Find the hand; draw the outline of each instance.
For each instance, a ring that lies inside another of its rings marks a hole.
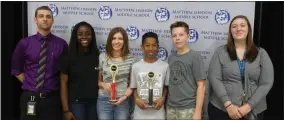
[[[201,120],[201,114],[199,113],[194,112],[193,117],[192,115],[192,120]]]
[[[127,97],[128,96],[124,96],[120,98],[117,102],[113,103],[109,102],[111,104],[116,105],[120,105]]]
[[[156,104],[155,107],[156,110],[158,110],[163,106],[165,98],[164,100],[164,97],[162,97],[152,102]]]
[[[135,100],[136,105],[137,104],[140,109],[144,110],[148,109],[146,107],[145,101],[144,103],[144,100],[138,98],[136,99]]]
[[[239,108],[238,107],[238,111],[241,115],[242,116],[244,117],[246,115],[251,111],[251,108],[249,104],[245,104]]]
[[[242,117],[238,111],[238,108],[240,108],[236,106],[232,104],[233,105],[231,105],[228,107],[226,109],[229,115],[232,119],[238,119],[242,118]]]
[[[106,92],[110,95],[111,93],[111,83],[103,83],[103,87]]]
[[[73,112],[68,112],[64,114],[66,120],[76,120],[72,113]]]

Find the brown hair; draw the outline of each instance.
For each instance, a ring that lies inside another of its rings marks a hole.
[[[116,27],[112,29],[109,34],[107,40],[106,49],[106,53],[108,57],[113,57],[112,51],[113,51],[112,41],[113,37],[116,33],[120,33],[122,34],[124,43],[123,42],[122,54],[121,54],[123,58],[123,59],[130,53],[129,51],[128,40],[128,36],[125,30],[121,27]]]
[[[186,33],[189,34],[189,28],[188,24],[182,21],[178,21],[176,22],[172,24],[171,23],[170,30],[172,34],[172,29],[178,27],[184,27]]]
[[[51,16],[53,20],[53,13],[49,7],[47,6],[40,6],[42,7],[38,7],[35,11],[35,17],[37,17],[38,11],[39,10],[47,10],[51,12]]]
[[[234,38],[232,37],[231,30],[231,26],[234,20],[239,19],[239,18],[243,19],[247,22],[248,28],[248,33],[246,38],[247,50],[245,55],[245,59],[250,62],[253,62],[255,59],[258,53],[257,46],[254,44],[252,36],[252,31],[251,24],[250,24],[248,19],[247,17],[242,15],[237,15],[239,16],[235,16],[231,21],[229,26],[229,30],[227,42],[227,49],[231,60],[237,60],[237,56],[234,42]]]

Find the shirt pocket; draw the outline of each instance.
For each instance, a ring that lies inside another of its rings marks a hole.
[[[47,53],[50,55],[50,62],[54,68],[58,68],[59,70],[59,66],[60,62],[59,63],[60,56],[62,52],[63,47],[60,46],[60,44],[52,43],[52,45],[50,45],[48,49],[51,49],[47,51],[51,53]]]
[[[63,47],[62,49],[59,45],[60,44],[52,44],[50,48],[51,48],[50,52],[51,51],[50,55],[51,53],[51,60],[53,60],[57,61],[59,58],[62,52]]]

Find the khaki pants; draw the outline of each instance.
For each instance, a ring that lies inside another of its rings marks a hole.
[[[167,107],[167,120],[191,120],[194,113],[195,108],[186,109],[172,108],[168,106]]]

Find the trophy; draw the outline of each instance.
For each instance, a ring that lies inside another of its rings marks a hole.
[[[118,101],[116,98],[116,86],[115,79],[116,75],[118,72],[118,66],[114,64],[111,64],[110,67],[110,71],[112,79],[111,90],[111,100],[110,98],[109,102],[114,103]]]
[[[155,74],[153,72],[149,72],[147,75],[147,79],[148,89],[148,103],[147,107],[151,108],[155,107],[153,103],[153,97],[154,99],[153,93],[153,89],[154,85],[156,82],[155,78]]]

